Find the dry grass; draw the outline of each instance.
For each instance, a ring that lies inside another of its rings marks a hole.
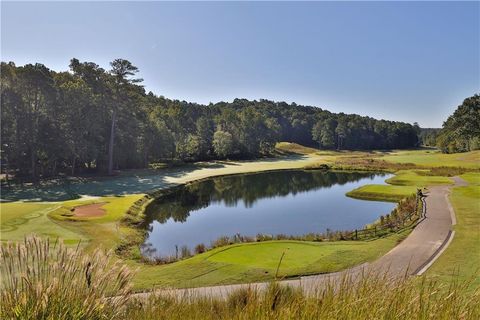
[[[423,278],[418,282],[405,278],[393,280],[384,275],[364,274],[357,277],[347,276],[339,280],[328,283],[307,295],[299,288],[293,288],[277,282],[270,283],[265,290],[259,290],[252,287],[244,287],[231,293],[225,297],[217,298],[195,296],[194,292],[187,292],[180,295],[159,293],[144,300],[131,301],[127,308],[126,318],[131,319],[324,319],[447,319],[479,319],[480,309],[476,302],[479,294],[478,290],[472,294],[466,294],[466,285],[458,283],[445,287],[436,282]]]
[[[36,238],[29,238],[20,244],[10,244],[0,247],[1,298],[0,315],[2,319],[191,319],[436,319],[479,319],[480,309],[478,304],[479,288],[471,291],[470,282],[453,282],[448,286],[443,286],[437,282],[422,277],[418,282],[406,278],[393,280],[385,275],[363,273],[356,276],[348,276],[315,288],[308,295],[298,288],[289,287],[277,282],[270,283],[264,291],[246,287],[222,297],[212,297],[196,295],[192,291],[184,293],[175,292],[151,294],[146,298],[130,296],[130,273],[124,266],[112,262],[108,254],[99,251],[87,256],[80,250],[67,249],[61,244],[52,245],[49,241]]]
[[[75,250],[66,248],[62,243],[51,244],[48,240],[42,240],[36,237],[25,238],[24,243],[8,244],[0,247],[0,273],[1,277],[0,288],[0,318],[5,319],[114,319],[120,316],[121,307],[126,303],[131,286],[130,282],[132,274],[125,266],[111,261],[109,253],[105,253],[99,250],[87,255],[79,248]],[[109,293],[114,293],[117,297],[108,299],[108,305],[105,299]]]

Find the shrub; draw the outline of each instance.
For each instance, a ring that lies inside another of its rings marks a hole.
[[[199,243],[201,244],[196,245],[195,250],[194,248],[195,254],[200,254],[205,252],[206,251],[206,247],[203,243]]]

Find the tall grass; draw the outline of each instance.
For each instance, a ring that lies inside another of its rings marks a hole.
[[[126,310],[125,317],[129,319],[323,319],[431,319],[437,320],[468,319],[480,319],[480,309],[478,305],[479,291],[469,292],[468,283],[454,283],[449,286],[443,286],[439,283],[422,278],[417,281],[405,278],[393,280],[384,275],[364,274],[359,280],[350,276],[312,288],[309,294],[297,287],[293,288],[276,282],[270,284],[263,290],[247,287],[234,291],[224,298],[214,298],[202,296],[195,297],[193,292],[181,295],[165,294],[150,295],[146,300],[131,300]]]
[[[384,274],[365,273],[345,276],[339,280],[328,281],[320,285],[313,285],[304,290],[298,287],[290,287],[278,282],[271,283],[261,289],[249,285],[225,295],[207,296],[197,294],[193,291],[156,291],[152,294],[131,296],[130,289],[131,274],[125,267],[112,261],[109,255],[98,251],[91,255],[85,254],[80,250],[70,250],[61,245],[51,245],[48,241],[30,237],[20,244],[10,244],[0,247],[0,266],[1,284],[0,319],[173,319],[385,319],[480,319],[479,288],[472,288],[469,282],[453,282],[447,286],[424,277],[413,279],[409,278],[393,279]]]
[[[0,319],[114,319],[120,315],[120,307],[124,305],[127,300],[131,284],[131,272],[123,265],[113,262],[110,258],[111,254],[97,250],[91,254],[84,254],[81,249],[68,249],[61,243],[51,243],[47,240],[42,240],[36,237],[30,237],[25,239],[23,243],[0,245]],[[106,300],[107,294],[114,293],[117,297]]]

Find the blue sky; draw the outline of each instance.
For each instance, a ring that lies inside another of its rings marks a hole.
[[[34,3],[1,1],[1,61],[13,61],[18,65],[40,62],[55,70],[67,70],[69,61],[73,57],[86,61],[93,61],[108,69],[108,62],[116,58],[128,59],[138,66],[146,89],[167,97],[203,103],[231,100],[236,97],[255,99],[263,98],[317,106],[335,112],[355,113],[380,118],[410,122],[418,121],[422,127],[438,127],[464,98],[480,91],[480,2],[200,2],[190,3],[132,2],[76,3],[68,2]]]

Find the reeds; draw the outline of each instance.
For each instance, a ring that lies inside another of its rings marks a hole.
[[[0,246],[0,319],[113,319],[119,315],[120,309],[126,302],[130,288],[131,272],[124,266],[111,260],[111,253],[107,253],[97,250],[91,254],[84,254],[81,249],[68,249],[61,243],[51,244],[49,240],[42,240],[36,237],[30,237],[17,244],[10,243]],[[116,294],[114,298],[106,299],[107,295],[112,293]]]
[[[69,250],[60,244],[52,245],[46,240],[27,238],[22,244],[9,244],[0,247],[0,266],[1,284],[0,319],[172,319],[281,319],[433,319],[437,320],[464,319],[480,319],[479,288],[472,288],[472,282],[453,281],[446,285],[424,277],[392,279],[389,274],[358,272],[316,283],[303,281],[301,286],[288,286],[281,282],[275,282],[265,285],[247,285],[227,293],[221,290],[211,292],[190,290],[184,291],[155,291],[151,294],[132,296],[130,292],[131,273],[122,265],[112,262],[108,254],[97,251],[93,254],[84,254],[81,249]]]
[[[310,287],[308,295],[299,287],[291,287],[278,282],[273,282],[261,289],[251,286],[246,286],[223,296],[197,296],[194,291],[184,292],[180,294],[158,292],[145,299],[131,300],[126,310],[125,318],[132,319],[327,319],[433,319],[437,320],[466,319],[480,319],[480,309],[478,305],[479,291],[469,291],[469,282],[461,283],[454,282],[449,286],[443,286],[438,282],[421,278],[416,281],[408,278],[392,279],[385,274],[365,273],[347,276]]]

